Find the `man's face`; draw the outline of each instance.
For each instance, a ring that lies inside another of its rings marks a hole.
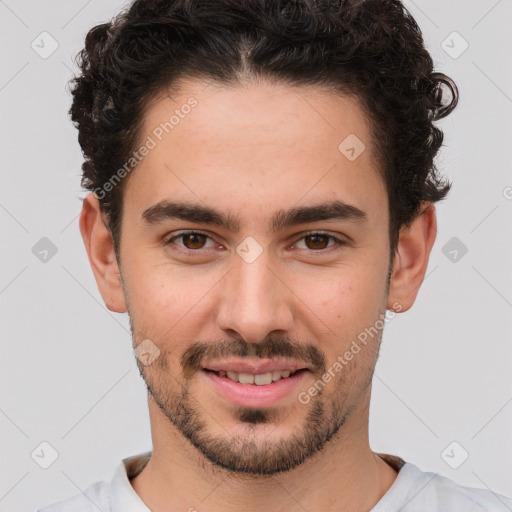
[[[189,81],[178,94],[164,95],[145,112],[141,143],[156,142],[129,178],[124,193],[120,251],[122,279],[135,345],[147,340],[161,352],[151,364],[136,361],[167,428],[176,428],[213,463],[237,472],[271,474],[292,468],[319,451],[337,431],[348,438],[358,431],[367,412],[371,381],[382,330],[354,349],[359,334],[380,324],[387,307],[387,280],[389,267],[388,204],[384,182],[378,173],[368,125],[356,100],[319,89],[263,84],[234,88]],[[185,203],[191,207],[214,209],[232,222],[230,226],[207,222],[199,214],[194,221],[168,216],[160,203]],[[342,216],[326,219],[299,217],[295,223],[277,222],[291,219],[285,212],[337,201],[355,207]],[[301,370],[289,377],[268,384],[268,374],[277,379],[279,369]],[[243,381],[256,373],[259,384],[235,383],[239,372]],[[173,114],[177,115],[167,134],[161,127]],[[193,108],[182,108],[192,96],[198,102]],[[331,369],[331,379],[322,379],[322,374]],[[358,139],[367,147],[358,157],[361,147]],[[343,355],[352,350],[350,361]]]

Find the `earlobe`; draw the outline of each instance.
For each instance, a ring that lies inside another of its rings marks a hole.
[[[97,198],[92,192],[84,198],[79,222],[81,234],[84,242],[90,264],[100,292],[107,308],[112,311],[122,313],[127,311],[125,298],[111,233],[104,223],[104,218]]]
[[[387,303],[387,309],[403,312],[411,308],[415,301],[424,278],[428,266],[429,258],[437,233],[437,222],[434,204],[429,202],[424,205],[420,213],[409,226],[404,227],[401,231],[391,274]]]

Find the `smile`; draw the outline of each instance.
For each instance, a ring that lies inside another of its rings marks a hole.
[[[254,384],[259,386],[268,385],[279,380],[288,378],[292,375],[301,370],[296,370],[292,372],[289,370],[268,372],[259,374],[255,374],[222,370],[215,372],[220,377],[224,377],[236,382],[243,384]]]

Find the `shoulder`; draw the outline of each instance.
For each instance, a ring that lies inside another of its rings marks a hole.
[[[463,506],[467,512],[497,511],[510,512],[512,509],[512,499],[504,496],[489,489],[485,489],[462,486],[447,478],[434,473],[433,475],[433,496],[436,504],[440,507],[447,503],[451,503],[458,507]]]
[[[77,494],[69,498],[47,506],[36,511],[37,512],[98,512],[98,510],[105,512],[109,511],[110,509],[108,498],[107,486],[106,482],[102,481],[90,485],[83,493]]]
[[[99,481],[90,485],[81,493],[64,500],[39,509],[35,512],[110,512],[114,511],[125,512],[150,512],[131,486],[129,479],[137,475],[143,468],[151,456],[151,451],[128,457],[119,462],[110,481]]]
[[[411,463],[406,463],[402,468],[399,474],[402,484],[408,488],[404,495],[403,512],[412,512],[428,510],[432,512],[436,511],[443,512],[508,512],[512,511],[512,499],[487,489],[482,489],[460,485],[448,478],[432,472],[424,472]]]

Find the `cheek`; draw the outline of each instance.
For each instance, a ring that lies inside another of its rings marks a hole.
[[[176,267],[170,264],[150,264],[146,261],[133,259],[130,263],[126,265],[128,278],[125,279],[126,289],[130,301],[131,309],[130,313],[134,324],[139,331],[146,332],[148,336],[171,338],[177,333],[191,326],[191,322],[181,322],[183,318],[191,319],[201,313],[208,302],[204,296],[218,284],[218,275],[212,272],[203,273],[197,268]]]
[[[356,318],[366,314],[372,315],[377,310],[373,306],[382,302],[382,289],[384,281],[384,270],[378,271],[375,266],[367,266],[362,264],[358,266],[353,266],[342,269],[338,272],[330,272],[323,277],[315,280],[311,287],[305,284],[303,290],[306,296],[315,301],[321,310],[331,314],[333,318],[341,318],[346,315]]]
[[[316,279],[314,283],[303,283],[299,296],[308,297],[304,301],[308,307],[302,312],[315,323],[322,322],[329,328],[330,336],[334,333],[336,350],[340,350],[344,345],[375,324],[385,310],[385,281],[386,273],[384,267],[380,268],[362,262],[357,265],[353,265],[335,272],[330,272],[323,278]]]

